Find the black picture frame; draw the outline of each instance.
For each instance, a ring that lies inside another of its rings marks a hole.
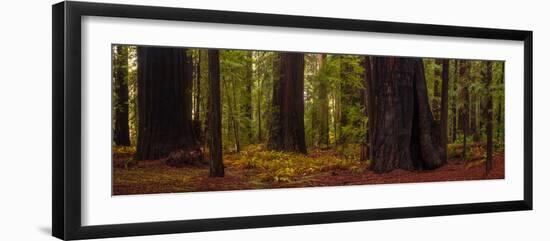
[[[533,56],[532,31],[481,28],[375,21],[253,13],[191,9],[82,2],[61,2],[52,6],[53,39],[52,44],[53,114],[52,164],[53,183],[52,208],[52,235],[64,240],[159,234],[284,226],[421,217],[510,211],[532,210],[533,199],[532,178],[532,76]],[[523,41],[524,45],[524,188],[523,199],[497,202],[471,203],[412,207],[306,213],[172,221],[136,223],[92,226],[82,226],[81,221],[81,132],[81,16],[95,16],[221,23],[267,26],[294,27],[318,29],[359,31],[387,33],[459,37]]]

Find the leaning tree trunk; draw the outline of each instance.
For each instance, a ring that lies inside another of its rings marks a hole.
[[[116,48],[116,52],[114,56],[114,74],[113,78],[114,80],[114,91],[117,95],[114,99],[114,112],[115,118],[113,134],[113,140],[115,145],[124,146],[130,146],[129,127],[129,113],[128,102],[129,98],[128,87],[128,47],[119,45]]]
[[[220,80],[219,54],[219,50],[208,50],[209,80],[209,90],[208,113],[208,138],[207,136],[210,158],[210,176],[215,177],[224,177],[224,169],[222,156],[221,129]]]
[[[138,137],[136,155],[136,160],[149,160],[165,158],[167,164],[178,166],[202,161],[202,154],[198,140],[193,129],[191,92],[192,88],[191,59],[187,57],[185,49],[179,48],[138,47],[138,108],[139,112],[138,125]]]
[[[305,142],[304,119],[304,55],[300,53],[286,53],[279,53],[279,79],[274,83],[272,105],[272,118],[269,132],[268,148],[272,150],[307,153]]]
[[[373,107],[369,115],[374,123],[371,132],[373,136],[371,154],[373,158],[372,169],[378,173],[388,172],[398,168],[409,170],[416,169],[433,169],[445,164],[439,140],[439,127],[435,121],[429,105],[423,65],[421,59],[413,58],[385,57],[373,57],[373,75],[370,93],[374,93],[374,97],[368,99],[375,102],[368,105]]]
[[[486,147],[486,174],[488,174],[492,168],[493,143],[493,100],[491,90],[491,84],[493,76],[492,71],[492,62],[487,60],[486,67],[486,101],[485,105],[486,131],[487,140]]]

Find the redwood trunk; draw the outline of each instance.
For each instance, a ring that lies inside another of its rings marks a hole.
[[[319,103],[319,113],[317,121],[319,122],[319,140],[318,145],[322,147],[327,147],[329,144],[329,110],[328,87],[328,79],[319,79],[319,94],[318,99]],[[323,73],[326,67],[326,54],[320,54],[320,68]]]
[[[128,95],[128,47],[119,45],[116,47],[114,77],[114,90],[116,94],[115,102],[113,103],[114,107],[115,120],[113,134],[114,141],[115,145],[124,146],[130,146],[129,130]]]
[[[372,143],[371,154],[373,158],[372,169],[378,173],[388,172],[398,168],[410,170],[415,169],[434,169],[444,164],[441,147],[439,141],[439,128],[435,121],[429,105],[423,65],[421,59],[411,58],[385,57],[373,57],[373,79],[377,81],[371,84],[372,90],[368,93],[374,93],[374,97],[368,99],[374,102],[368,105],[373,106],[372,113],[373,128],[370,130],[372,134]]]
[[[443,160],[447,160],[447,149],[448,137],[447,133],[448,127],[448,94],[449,72],[449,60],[444,58],[442,65],[442,81],[441,102],[441,106],[440,127],[440,131],[441,137],[440,137],[442,152],[443,150]]]
[[[198,140],[193,130],[191,92],[192,88],[191,61],[186,55],[185,49],[177,48],[138,47],[138,108],[139,112],[138,127],[138,138],[136,154],[136,160],[149,160],[165,158],[169,165],[180,165],[203,160]]]
[[[208,121],[208,141],[210,160],[210,177],[224,177],[224,169],[222,155],[221,121],[220,84],[219,50],[208,50],[209,81]]]
[[[486,173],[489,173],[492,168],[493,143],[493,102],[491,90],[491,84],[493,76],[492,73],[492,62],[487,60],[486,67],[486,89],[487,93],[486,96],[487,100],[485,105],[486,129],[487,142],[486,145]]]
[[[307,153],[305,142],[304,121],[304,55],[300,53],[279,53],[279,78],[274,84],[272,104],[272,116],[268,144],[268,148],[272,150]]]
[[[372,107],[369,106],[369,98],[372,93],[370,93],[371,86],[372,80],[372,72],[371,59],[369,56],[365,56],[362,61],[363,69],[364,67],[363,82],[364,88],[362,92],[362,96],[361,101],[363,110],[363,114],[368,118],[366,125],[362,128],[366,129],[365,138],[361,143],[361,151],[360,160],[363,161],[370,159],[371,139],[370,137],[372,132],[369,130],[371,129],[370,124],[372,119],[370,116],[372,111],[371,110]]]

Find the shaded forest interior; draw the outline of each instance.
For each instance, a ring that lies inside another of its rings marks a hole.
[[[197,191],[322,186],[459,180],[504,179],[504,62],[498,61],[394,57],[283,52],[152,47],[112,45],[112,59],[113,195]]]

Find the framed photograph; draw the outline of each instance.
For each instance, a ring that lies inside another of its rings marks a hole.
[[[61,239],[80,239],[375,220],[525,210],[532,210],[532,32],[528,31],[284,15],[65,1],[53,6],[53,235]]]

